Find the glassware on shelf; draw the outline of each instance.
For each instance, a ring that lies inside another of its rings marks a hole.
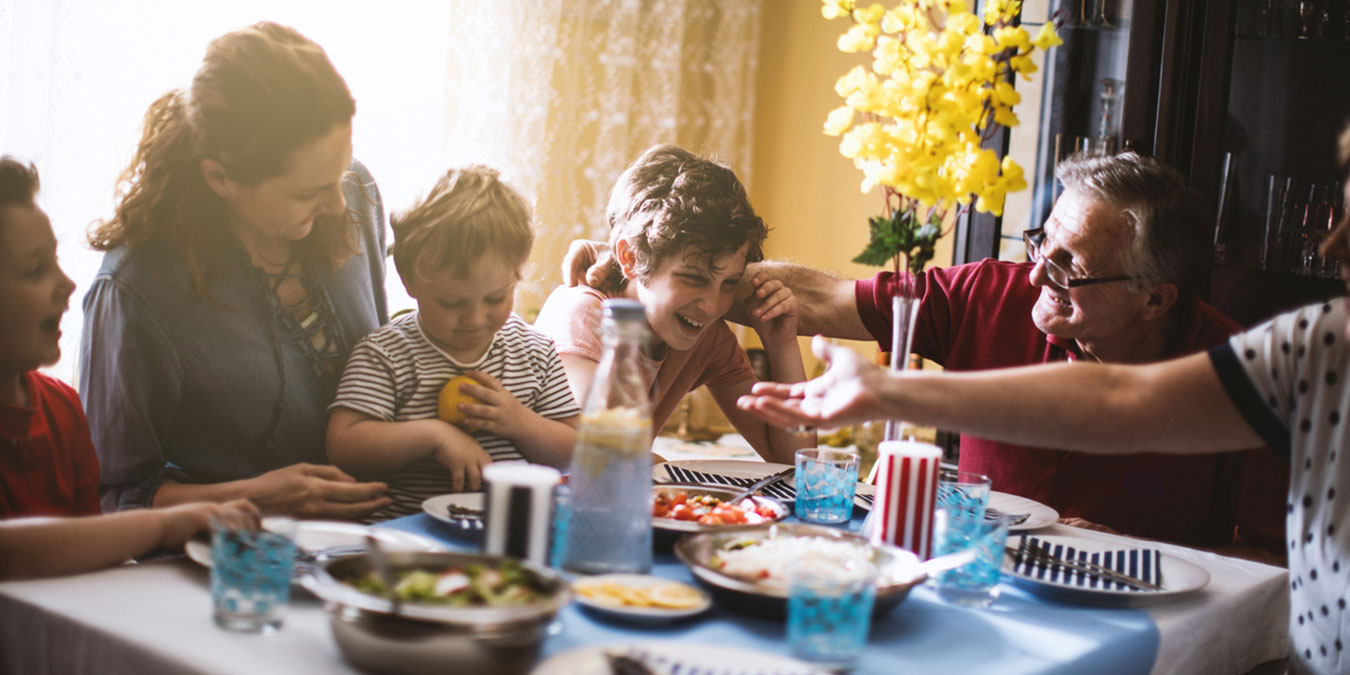
[[[1091,154],[1098,155],[1109,155],[1114,154],[1116,145],[1116,137],[1112,134],[1114,106],[1120,97],[1120,89],[1123,82],[1112,78],[1102,78],[1101,83],[1103,88],[1099,96],[1100,100],[1100,116],[1097,136],[1091,142]]]
[[[1106,19],[1105,6],[1105,0],[1075,0],[1073,10],[1069,13],[1068,24],[1086,27],[1115,27]]]
[[[1284,27],[1285,5],[1286,0],[1268,0],[1270,7],[1270,11],[1268,15],[1268,21],[1264,37],[1271,38],[1279,38],[1284,36]]]
[[[1318,22],[1322,12],[1320,7],[1321,3],[1317,0],[1298,0],[1297,11],[1300,24],[1298,35],[1298,39],[1313,39],[1317,36]]]
[[[1284,176],[1270,175],[1267,182],[1267,199],[1261,253],[1261,269],[1271,271],[1279,269],[1281,266],[1282,254],[1281,224],[1284,219],[1284,210],[1287,205],[1287,198],[1292,178]]]
[[[1328,214],[1330,208],[1327,185],[1314,183],[1309,189],[1309,196],[1304,208],[1303,222],[1297,236],[1300,244],[1299,259],[1299,271],[1305,274],[1311,274],[1320,271],[1320,260],[1318,260],[1318,247],[1327,230]]]
[[[1327,236],[1336,226],[1343,216],[1344,205],[1343,200],[1343,183],[1335,182],[1331,184],[1328,196],[1328,204],[1327,221],[1323,237]],[[1340,263],[1332,257],[1321,257],[1319,271],[1321,276],[1335,278],[1339,277]]]
[[[1261,6],[1255,34],[1258,37],[1265,38],[1274,37],[1276,33],[1276,0],[1261,0]]]
[[[1267,180],[1267,200],[1264,235],[1261,253],[1260,269],[1307,276],[1338,277],[1339,265],[1334,261],[1326,259],[1320,253],[1321,243],[1339,220],[1343,208],[1341,192],[1342,184],[1338,182],[1305,183],[1293,177],[1270,175]]]
[[[1229,219],[1228,215],[1231,208],[1232,196],[1234,192],[1233,185],[1236,179],[1236,173],[1233,169],[1235,154],[1231,152],[1224,152],[1220,175],[1220,187],[1215,216],[1215,225],[1213,243],[1213,261],[1218,264],[1223,264],[1227,259],[1227,232],[1225,226]]]

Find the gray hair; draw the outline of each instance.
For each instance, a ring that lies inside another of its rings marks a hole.
[[[1078,190],[1120,208],[1133,230],[1135,235],[1126,259],[1126,273],[1136,278],[1130,285],[1137,291],[1161,283],[1175,284],[1184,296],[1192,291],[1197,270],[1205,268],[1201,263],[1206,241],[1199,194],[1186,185],[1180,172],[1153,159],[1127,152],[1113,156],[1090,156],[1078,154],[1067,158],[1056,165],[1055,176],[1066,190]]]

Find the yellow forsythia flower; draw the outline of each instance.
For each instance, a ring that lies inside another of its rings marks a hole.
[[[854,5],[853,0],[823,0],[822,15],[825,19],[830,20],[843,16],[847,16],[851,15]]]
[[[1030,43],[1037,49],[1046,50],[1064,43],[1058,35],[1055,28],[1053,22],[1045,22],[1042,26],[1037,35]]]
[[[851,126],[854,116],[854,112],[851,108],[844,106],[831,111],[824,126],[824,134],[832,136],[839,136]]]
[[[901,206],[939,217],[952,205],[974,204],[978,210],[1001,214],[1007,193],[1026,188],[1022,169],[1008,157],[1001,160],[991,151],[980,147],[982,137],[992,124],[1014,126],[1019,122],[1013,108],[1022,98],[1008,78],[1015,72],[1026,78],[1037,69],[1031,55],[1062,43],[1049,23],[1032,38],[1026,29],[1012,24],[1021,12],[1022,0],[985,0],[982,17],[971,12],[972,0],[893,0],[889,9],[879,4],[862,5],[855,0],[822,0],[822,17],[850,19],[850,24],[836,42],[840,51],[868,55],[866,65],[855,66],[835,82],[835,90],[845,104],[829,112],[822,132],[839,138],[839,150],[864,175],[859,187],[865,192],[883,185],[889,195],[902,195]]]
[[[879,23],[886,11],[885,7],[880,4],[874,4],[864,8],[856,8],[853,12],[853,18],[861,24],[875,25]]]
[[[870,51],[875,45],[875,37],[869,34],[866,26],[862,24],[854,24],[847,32],[840,36],[837,45],[840,51],[847,53],[858,53]]]

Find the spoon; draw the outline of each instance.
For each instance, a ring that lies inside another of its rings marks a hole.
[[[957,568],[974,561],[977,556],[978,549],[971,547],[959,551],[935,557],[919,564],[918,569],[923,572],[925,576],[933,576],[941,572]]]
[[[365,537],[366,550],[370,557],[373,566],[383,583],[385,590],[385,597],[390,602],[393,614],[399,614],[401,609],[401,600],[395,592],[397,583],[384,552],[373,534],[367,533]]]

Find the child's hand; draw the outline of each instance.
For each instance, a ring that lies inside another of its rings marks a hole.
[[[460,390],[480,400],[480,404],[461,403],[459,408],[466,415],[461,426],[472,431],[485,431],[506,438],[515,439],[533,411],[523,405],[495,378],[489,374],[481,371],[472,371],[464,373],[475,380],[479,385],[465,383]]]
[[[434,459],[450,472],[453,492],[478,491],[481,487],[481,477],[482,469],[493,461],[475,439],[452,425],[444,424],[444,433],[432,454]]]
[[[790,289],[779,280],[757,276],[751,280],[753,291],[745,301],[745,310],[751,327],[755,329],[766,344],[780,344],[796,340],[797,336],[798,304],[795,296]]]
[[[213,518],[234,524],[240,529],[255,529],[260,526],[261,515],[257,508],[247,499],[239,499],[221,504],[208,502],[186,504],[159,510],[163,517],[159,547],[169,549],[181,547],[189,539],[199,532],[210,530]]]

